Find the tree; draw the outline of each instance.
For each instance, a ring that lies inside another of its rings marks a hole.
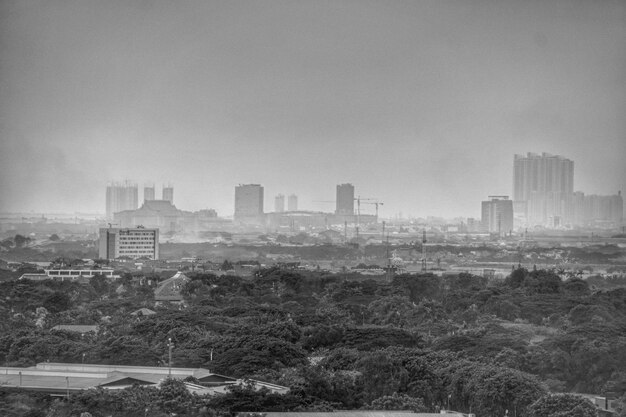
[[[193,403],[193,396],[187,389],[185,384],[183,381],[171,378],[167,378],[161,383],[156,403],[162,410],[168,413],[174,413],[178,414],[187,412],[191,407]]]
[[[391,395],[398,392],[401,388],[406,386],[408,382],[408,371],[399,363],[390,358],[381,351],[377,351],[364,356],[357,362],[356,367],[361,373],[360,381],[364,401],[370,402],[377,398]]]
[[[526,408],[547,392],[535,377],[523,372],[503,367],[472,362],[457,361],[446,368],[440,369],[439,373],[444,381],[451,399],[450,403],[456,408],[467,409],[471,408],[477,415],[504,415],[506,410],[512,411],[512,415],[524,415]]]
[[[293,410],[304,405],[301,397],[290,394],[279,394],[271,393],[265,386],[258,389],[253,382],[248,380],[241,385],[233,385],[228,388],[229,392],[223,395],[217,395],[208,399],[207,406],[211,409],[229,413],[232,415],[243,412],[256,414],[260,412],[269,411],[288,411]]]
[[[67,293],[59,291],[55,291],[43,300],[43,306],[49,311],[53,313],[61,312],[67,310],[71,307],[71,300]]]
[[[405,394],[399,394],[396,392],[391,395],[383,396],[372,401],[366,408],[372,410],[409,410],[418,413],[427,412],[428,410],[421,398],[411,397]]]
[[[22,247],[26,244],[30,242],[32,240],[28,237],[24,237],[23,235],[17,234],[14,238],[15,245],[17,248],[21,248]]]
[[[94,289],[98,295],[102,296],[107,294],[109,290],[109,287],[107,279],[104,275],[100,274],[95,274],[90,280],[90,284]]]
[[[528,407],[528,413],[529,417],[597,417],[598,413],[596,407],[588,400],[580,396],[569,394],[548,394],[543,396]]]
[[[622,397],[616,400],[615,403],[615,409],[618,414],[619,417],[626,417],[626,392]]]

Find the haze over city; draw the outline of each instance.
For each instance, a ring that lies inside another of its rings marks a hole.
[[[336,183],[353,182],[359,195],[381,199],[381,216],[405,215],[478,216],[481,202],[489,195],[511,195],[513,154],[545,151],[574,160],[574,189],[591,194],[613,194],[626,189],[626,82],[626,4],[621,1],[554,1],[398,1],[128,2],[64,1],[2,2],[0,8],[0,211],[67,212],[104,212],[106,183],[117,180],[174,184],[176,207],[189,210],[213,208],[223,217],[233,214],[235,184],[260,182],[265,188],[265,206],[270,211],[274,195],[296,193],[302,209],[331,210],[313,200],[333,200]]]

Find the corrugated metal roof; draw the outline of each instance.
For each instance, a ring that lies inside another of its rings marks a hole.
[[[98,331],[98,325],[57,325],[52,328],[52,330],[62,330],[80,333],[84,333],[93,332],[97,333]]]
[[[387,411],[385,410],[378,411],[374,410],[348,410],[346,411],[322,412],[267,412],[265,417],[447,417],[459,417],[460,414],[454,413],[455,414],[447,413],[415,413],[410,411],[394,410]]]

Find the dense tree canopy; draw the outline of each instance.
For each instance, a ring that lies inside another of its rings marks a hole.
[[[169,382],[160,388],[134,388],[117,392],[97,390],[77,394],[65,405],[56,405],[60,417],[88,411],[93,415],[131,415],[147,408],[155,415],[171,413],[198,415],[215,413],[376,408],[399,408],[434,411],[450,402],[450,408],[479,415],[544,415],[545,410],[572,405],[572,412],[586,417],[584,403],[547,396],[550,391],[595,393],[620,398],[626,393],[626,288],[590,289],[587,282],[574,277],[564,281],[553,271],[516,269],[502,283],[467,274],[442,278],[432,274],[402,274],[391,279],[303,272],[272,268],[257,270],[254,277],[219,276],[207,273],[191,273],[182,291],[187,307],[167,305],[155,306],[151,288],[130,276],[116,283],[96,275],[89,283],[12,281],[0,283],[0,362],[10,366],[29,366],[43,361],[162,365],[168,362],[167,340],[173,341],[172,361],[174,366],[203,367],[225,375],[262,380],[290,387],[290,394],[280,396],[246,385],[215,399],[189,397],[181,383]],[[81,334],[52,330],[56,324],[97,324],[98,333]],[[51,408],[51,400],[26,395],[24,403]],[[157,312],[147,316],[130,314],[143,306]],[[20,396],[5,396],[12,405]]]

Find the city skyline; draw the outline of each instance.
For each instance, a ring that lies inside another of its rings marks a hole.
[[[266,189],[264,207],[272,207],[275,193],[298,194],[299,208],[331,212],[331,207],[312,201],[334,199],[336,184],[354,183],[356,195],[383,200],[380,217],[404,216],[480,217],[480,202],[488,195],[512,195],[513,155],[530,152],[560,154],[575,162],[574,191],[604,195],[626,190],[626,122],[626,54],[624,48],[626,4],[619,1],[594,2],[574,1],[527,2],[484,0],[435,2],[267,1],[254,4],[197,2],[173,5],[167,2],[141,3],[56,2],[0,4],[0,88],[0,211],[65,212],[104,212],[104,188],[112,178],[174,184],[176,206],[189,210],[213,208],[223,217],[234,212],[233,186],[258,182]]]

